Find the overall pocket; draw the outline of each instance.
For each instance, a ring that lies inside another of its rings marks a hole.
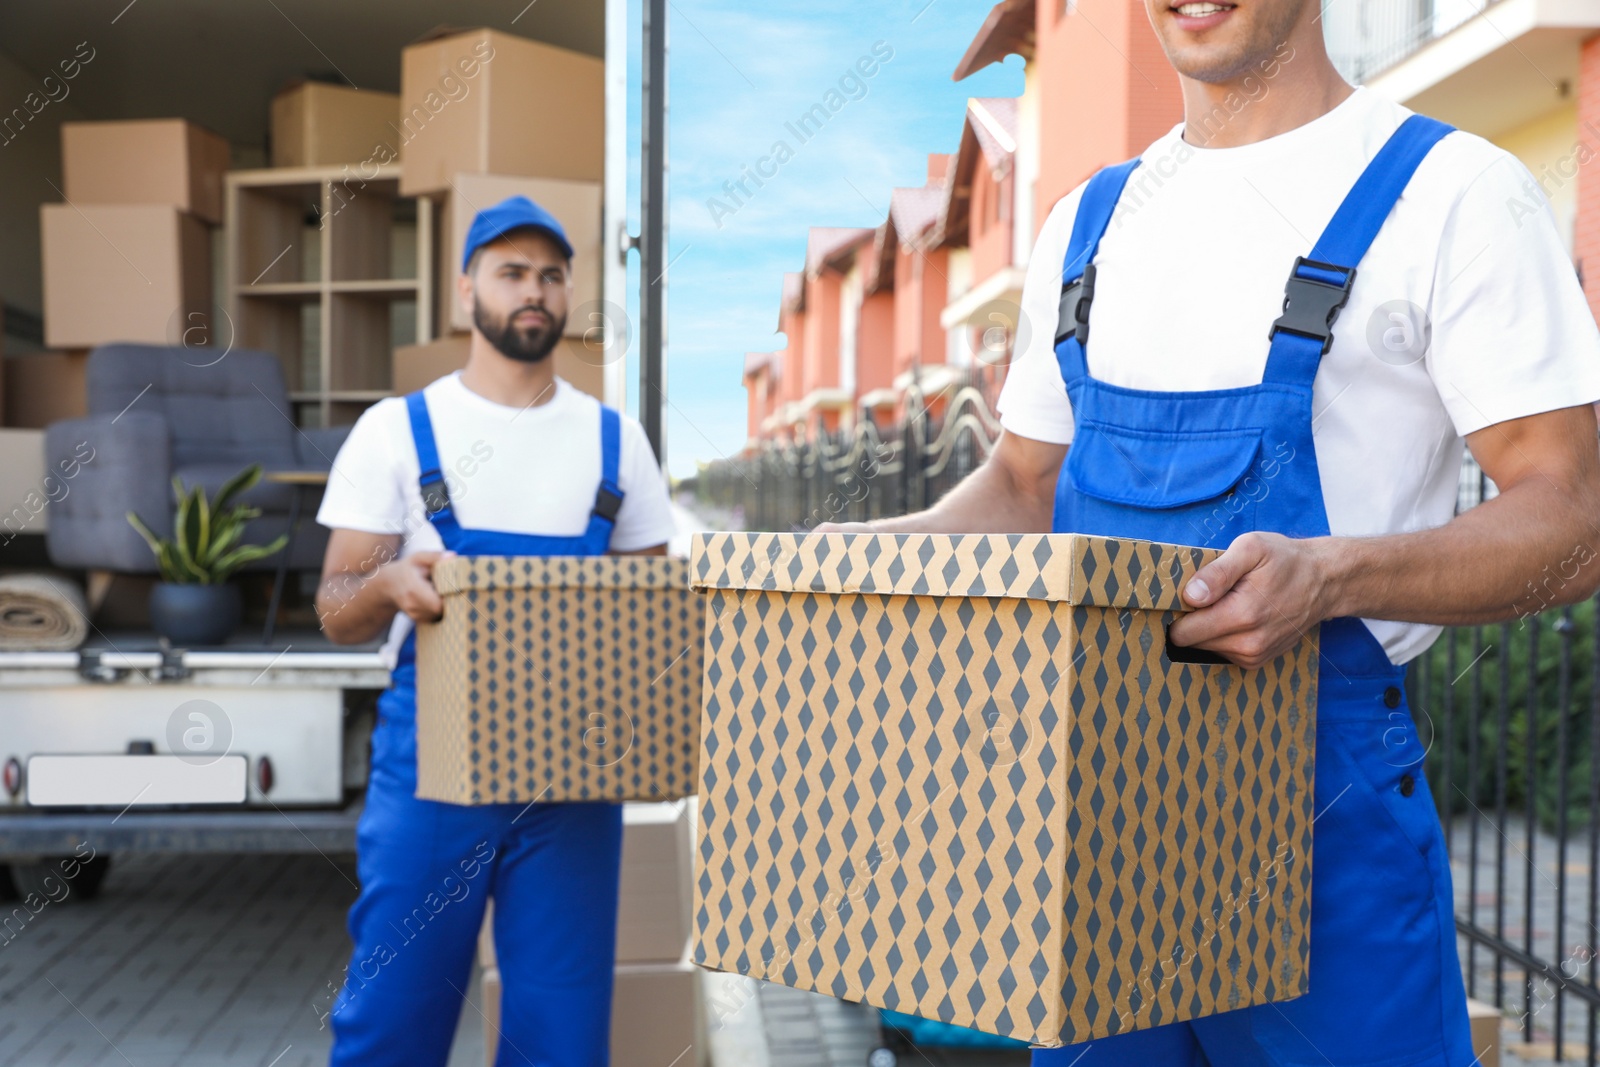
[[[1058,486],[1055,530],[1109,536],[1128,535],[1147,536],[1153,513],[1160,513],[1158,539],[1207,547],[1224,547],[1240,534],[1256,528],[1256,508],[1266,486],[1252,471],[1261,448],[1261,429],[1174,432],[1139,430],[1085,420],[1077,428]]]

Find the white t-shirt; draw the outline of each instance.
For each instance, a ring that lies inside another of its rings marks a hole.
[[[1362,263],[1314,383],[1313,433],[1329,527],[1336,536],[1382,535],[1441,526],[1453,517],[1464,435],[1496,423],[1600,399],[1600,336],[1547,202],[1519,160],[1479,137],[1457,131],[1447,136],[1426,157]],[[1236,148],[1196,149],[1183,140],[1181,124],[1144,151],[1099,248],[1087,357],[1092,376],[1120,387],[1190,392],[1259,384],[1269,352],[1268,329],[1281,312],[1286,281],[1297,256],[1306,255],[1366,165],[1411,112],[1365,89],[1360,89],[1332,111],[1288,133]],[[1075,425],[1053,349],[1063,261],[1083,188],[1057,202],[1040,231],[1024,284],[1016,357],[998,403],[1007,431],[1049,443],[1070,443]],[[1424,650],[1440,632],[1432,626],[1366,620],[1394,662],[1402,663]]]
[[[431,383],[424,390],[439,457],[456,519],[463,528],[556,536],[582,535],[589,521],[601,475],[599,402],[557,377],[553,396],[543,404],[520,409],[497,404],[467,389],[457,372]],[[337,455],[317,519],[321,526],[403,536],[401,555],[444,548],[437,531],[426,518],[418,483],[420,471],[404,397],[384,399],[362,414]],[[612,550],[633,551],[666,543],[676,532],[666,482],[640,425],[624,414],[618,479],[624,496],[611,537]],[[391,664],[411,626],[408,616],[398,613],[383,649]]]

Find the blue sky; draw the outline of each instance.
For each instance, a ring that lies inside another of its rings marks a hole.
[[[994,0],[892,0],[868,4],[830,0],[802,5],[788,0],[756,6],[730,0],[669,0],[669,242],[666,441],[669,472],[678,477],[693,474],[697,464],[735,453],[744,442],[746,404],[740,376],[744,352],[781,348],[776,326],[782,274],[802,267],[808,226],[875,226],[886,217],[890,189],[924,182],[927,153],[955,151],[967,97],[1020,95],[1023,65],[1017,56],[956,84],[950,75]],[[843,105],[804,143],[786,126],[823,99],[876,45],[893,53],[863,85],[845,86]],[[722,186],[771,152],[780,139],[794,152],[733,214],[716,218],[706,202],[713,197],[735,207]],[[629,405],[637,411],[637,352],[630,356]],[[637,314],[637,260],[630,267],[629,311]],[[630,108],[630,146],[637,153],[638,111]],[[637,219],[637,179],[629,181]]]

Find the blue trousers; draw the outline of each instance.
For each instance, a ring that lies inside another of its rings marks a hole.
[[[355,951],[330,1019],[335,1034],[332,1065],[435,1067],[446,1062],[470,981],[473,957],[488,898],[495,898],[494,935],[503,988],[497,1066],[608,1067],[610,1016],[622,826],[620,805],[612,803],[550,803],[459,806],[414,798],[414,726],[395,701],[410,695],[391,690],[380,699],[380,724],[374,734],[373,770],[357,836],[360,893],[348,920]]]
[[[1032,1054],[1037,1067],[1112,1067],[1473,1067],[1465,993],[1457,952],[1448,857],[1433,799],[1423,773],[1423,752],[1395,670],[1390,677],[1363,678],[1324,672],[1318,710],[1308,992],[1301,997]]]

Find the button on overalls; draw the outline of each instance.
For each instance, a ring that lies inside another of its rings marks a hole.
[[[1316,737],[1308,993],[1302,997],[1033,1054],[1034,1064],[1161,1067],[1210,1064],[1214,1067],[1468,1067],[1473,1061],[1455,933],[1448,858],[1402,685],[1404,676],[1359,619],[1341,618],[1322,623]],[[1398,130],[1361,175],[1309,255],[1296,261],[1288,286],[1285,314],[1272,325],[1270,353],[1260,385],[1211,391],[1163,392],[1116,387],[1093,378],[1086,362],[1088,307],[1094,284],[1093,258],[1136,160],[1098,172],[1083,192],[1063,270],[1062,326],[1055,348],[1077,428],[1058,482],[1052,529],[1220,548],[1253,529],[1302,538],[1329,535],[1312,433],[1313,381],[1359,264],[1423,158],[1451,128],[1415,115]]]
[[[609,1028],[622,826],[620,804],[603,802],[455,805],[416,798],[415,629],[403,643],[389,688],[379,699],[366,804],[357,831],[360,894],[350,913],[349,928],[355,948],[343,988],[332,1011],[333,1065],[444,1065],[470,981],[476,941],[488,898],[493,895],[496,955],[504,984],[497,1065],[536,1064],[540,1067],[604,1067],[609,1061]],[[586,531],[575,538],[461,528],[452,512],[424,396],[420,391],[405,398],[419,463],[422,499],[446,549],[465,555],[600,555],[606,553],[619,503],[620,417],[611,408],[601,407],[602,483]]]

